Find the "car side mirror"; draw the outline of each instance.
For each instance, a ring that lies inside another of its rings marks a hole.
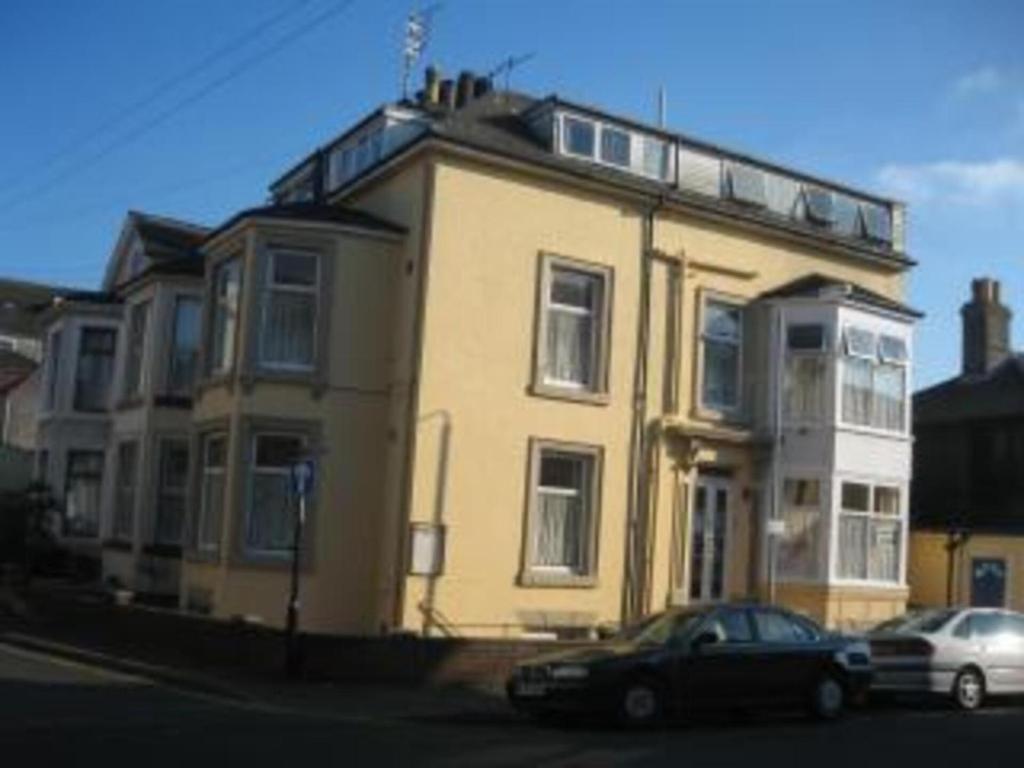
[[[703,631],[696,636],[692,642],[691,646],[693,651],[698,651],[705,647],[705,646],[717,644],[719,639],[716,633],[709,631]]]

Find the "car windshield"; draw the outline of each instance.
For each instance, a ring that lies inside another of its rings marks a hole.
[[[690,631],[706,615],[706,611],[698,610],[670,612],[655,615],[640,626],[638,631],[634,626],[624,631],[625,639],[644,645],[664,645],[671,639],[679,637]]]
[[[930,633],[938,631],[948,624],[953,617],[959,613],[955,609],[936,609],[909,613],[902,616],[884,622],[873,629],[871,633],[894,633],[898,634],[921,633]]]

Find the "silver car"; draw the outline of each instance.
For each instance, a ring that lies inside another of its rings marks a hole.
[[[869,633],[874,669],[872,689],[878,691],[927,692],[949,695],[960,708],[971,710],[979,708],[988,694],[1024,694],[1024,614],[1001,609],[979,608],[948,608],[913,612],[883,623]]]

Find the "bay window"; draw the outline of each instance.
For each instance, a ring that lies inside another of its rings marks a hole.
[[[171,340],[171,355],[168,368],[166,388],[168,393],[183,396],[190,395],[195,381],[200,337],[201,302],[198,298],[187,296],[180,296],[175,299]]]
[[[241,262],[239,258],[235,257],[221,263],[213,271],[213,300],[211,329],[212,335],[208,365],[211,373],[218,374],[225,373],[231,370],[234,364],[238,317],[240,302]]]
[[[701,336],[702,368],[701,404],[706,408],[717,411],[734,411],[740,408],[740,378],[742,331],[742,311],[739,306],[714,299],[706,299],[703,307]]]
[[[607,270],[547,257],[543,267],[543,302],[540,329],[540,370],[535,377],[541,385],[573,391],[596,393],[606,390],[606,337],[609,320],[607,302],[610,274]]]
[[[552,444],[541,444],[534,447],[532,462],[531,514],[528,525],[527,558],[527,576],[552,579],[585,577],[593,574],[597,511],[598,453],[592,449],[578,449]]]
[[[184,517],[189,455],[188,441],[180,439],[164,439],[159,442],[156,499],[156,509],[153,534],[153,539],[156,544],[177,546],[181,544],[182,529]]]
[[[250,471],[245,531],[245,549],[251,553],[279,555],[288,553],[293,546],[294,528],[294,511],[290,491],[291,467],[303,453],[305,438],[295,435],[263,433],[254,435],[252,446],[253,456]]]
[[[75,381],[74,406],[78,411],[98,412],[106,410],[112,381],[116,341],[116,332],[113,328],[93,327],[85,327],[81,330],[78,362]]]
[[[906,427],[907,396],[906,385],[908,357],[906,343],[902,338],[880,334],[849,326],[844,333],[844,354],[841,360],[842,376],[842,421],[848,424],[872,427],[889,431],[904,431]]]
[[[198,511],[195,536],[197,550],[208,552],[215,552],[219,549],[221,536],[221,523],[223,518],[227,451],[227,435],[223,433],[212,433],[205,436],[201,443],[201,472]]]
[[[298,251],[275,251],[270,254],[268,261],[268,276],[265,295],[260,349],[262,363],[270,367],[297,370],[310,370],[314,365],[318,309],[317,304],[319,261],[317,254]]]
[[[70,536],[93,537],[98,534],[99,528],[104,460],[103,451],[85,450],[73,450],[68,452],[65,482],[64,515],[65,533]]]
[[[845,579],[892,583],[900,581],[903,529],[900,488],[856,482],[842,482],[839,522],[839,577]]]
[[[787,420],[800,423],[818,423],[824,416],[827,368],[825,328],[819,324],[790,325],[787,329],[787,344],[784,401],[784,414]]]
[[[782,517],[786,528],[778,546],[777,559],[780,579],[811,580],[820,577],[822,557],[822,485],[820,480],[787,478],[783,484]]]
[[[131,306],[129,313],[125,363],[123,396],[128,399],[142,395],[145,342],[150,306],[150,302],[146,301]]]
[[[113,539],[125,542],[131,541],[133,530],[135,500],[138,481],[138,444],[133,441],[119,443],[117,453],[117,468],[114,511],[111,533]]]

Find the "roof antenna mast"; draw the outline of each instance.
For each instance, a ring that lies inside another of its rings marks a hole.
[[[441,3],[434,3],[420,11],[418,4],[410,13],[406,21],[403,42],[402,59],[402,99],[407,101],[409,94],[409,84],[412,72],[429,43],[433,16],[441,7]]]
[[[504,91],[508,93],[510,86],[510,80],[512,71],[535,57],[535,53],[524,54],[526,55],[514,56],[510,56],[501,62],[486,75],[493,82],[496,77],[500,75],[504,75]]]

